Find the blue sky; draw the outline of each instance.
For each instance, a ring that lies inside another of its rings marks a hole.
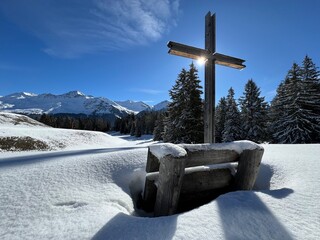
[[[320,65],[320,1],[315,0],[156,0],[26,0],[0,0],[0,96],[22,91],[37,93],[47,93],[60,94],[73,90],[78,90],[89,95],[106,97],[113,100],[140,100],[152,105],[169,98],[168,93],[182,68],[189,68],[190,59],[169,55],[166,43],[170,40],[204,48],[204,17],[208,11],[215,13],[217,18],[216,43],[217,52],[245,59],[247,67],[241,71],[220,66],[216,67],[216,99],[226,95],[229,88],[234,87],[237,98],[242,95],[246,81],[252,78],[260,88],[267,101],[271,100],[277,87],[294,62],[301,63],[307,53],[319,67]],[[198,66],[200,80],[204,80],[204,66]]]

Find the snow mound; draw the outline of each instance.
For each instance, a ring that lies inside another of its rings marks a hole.
[[[319,228],[320,210],[318,206],[320,177],[318,173],[320,149],[320,145],[263,145],[265,151],[254,191],[238,191],[222,195],[210,203],[188,212],[167,217],[152,218],[137,217],[133,199],[142,191],[147,157],[147,148],[141,148],[145,141],[128,141],[102,133],[98,134],[82,131],[83,137],[77,136],[76,131],[41,127],[14,127],[8,128],[0,128],[0,134],[13,135],[25,134],[30,129],[30,135],[34,137],[51,137],[67,144],[67,150],[44,152],[8,152],[0,153],[0,233],[1,239],[153,239],[320,239]],[[76,144],[68,143],[67,140],[76,142]]]
[[[0,126],[3,127],[44,127],[48,127],[48,126],[30,118],[26,116],[18,114],[0,112]]]
[[[32,141],[43,146],[39,150],[53,150],[66,149],[66,150],[82,148],[91,149],[91,148],[117,146],[128,143],[126,141],[115,137],[113,137],[106,133],[80,130],[60,129],[49,127],[28,117],[22,115],[10,113],[0,113],[0,147],[0,151],[11,150],[28,150],[27,144]],[[9,148],[3,146],[11,142],[9,141],[19,142],[24,146],[21,148],[17,147]],[[36,149],[32,144],[30,150],[38,150]]]

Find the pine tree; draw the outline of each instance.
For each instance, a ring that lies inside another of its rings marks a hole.
[[[169,115],[165,118],[164,122],[165,126],[164,127],[164,131],[163,140],[166,142],[177,142],[181,141],[182,136],[181,135],[183,131],[183,127],[179,121],[179,117],[181,116],[184,105],[184,99],[183,92],[187,79],[187,71],[184,69],[182,69],[177,79],[175,84],[169,92],[170,98],[171,96],[171,101],[168,105],[167,111]]]
[[[264,97],[260,97],[260,90],[252,79],[250,79],[245,86],[244,96],[239,99],[241,111],[241,120],[242,118],[241,128],[243,133],[241,138],[257,142],[262,142],[267,140],[267,104],[264,99]]]
[[[234,92],[233,88],[230,88],[228,92],[226,105],[227,108],[225,122],[222,141],[224,142],[228,142],[238,140],[242,139],[241,138],[241,124],[240,113],[236,102],[234,98]]]
[[[223,97],[219,100],[219,102],[216,108],[215,121],[215,138],[217,143],[218,143],[222,142],[223,138],[223,134],[225,123],[226,118],[227,104],[226,99],[227,98]]]
[[[136,118],[135,123],[135,132],[134,136],[137,137],[141,137],[143,133],[143,120],[140,118]]]
[[[192,63],[188,72],[187,73],[187,79],[184,92],[185,98],[184,100],[185,102],[180,119],[185,130],[182,138],[182,142],[187,143],[199,143],[203,142],[204,137],[203,114],[203,106],[201,96],[202,92],[200,84],[200,81],[198,77],[198,71],[195,67],[193,63]]]
[[[319,79],[320,73],[310,57],[306,56],[305,57],[302,64],[301,70],[302,76],[302,89],[301,94],[302,104],[302,108],[306,109],[310,112],[308,117],[314,128],[312,135],[312,142],[320,142],[320,77]]]
[[[311,112],[310,110],[303,108],[303,104],[304,100],[301,93],[303,88],[302,83],[302,72],[300,68],[295,62],[292,67],[289,71],[284,82],[280,84],[275,98],[272,102],[273,122],[273,136],[276,142],[281,143],[306,143],[311,142],[312,138],[311,134],[314,127],[312,123],[309,119],[309,116]]]
[[[165,123],[163,139],[165,142],[182,143],[180,142],[189,143],[196,143],[203,142],[203,108],[201,98],[202,90],[201,92],[200,80],[198,79],[197,70],[192,62],[189,71],[182,69],[175,84],[169,92],[172,101],[168,106],[168,116],[163,123]]]
[[[158,113],[158,115],[157,119],[155,123],[155,127],[153,133],[153,137],[154,135],[153,140],[155,141],[159,141],[163,140],[164,129],[164,125],[165,113]]]

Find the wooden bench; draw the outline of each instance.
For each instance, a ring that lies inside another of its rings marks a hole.
[[[189,198],[192,202],[199,198],[217,193],[234,190],[251,190],[255,182],[264,150],[261,146],[249,141],[240,141],[236,142],[215,144],[187,144],[177,145],[169,143],[156,144],[149,147],[146,169],[146,177],[145,186],[143,194],[143,208],[147,211],[153,211],[155,216],[163,216],[176,214],[181,200]]]

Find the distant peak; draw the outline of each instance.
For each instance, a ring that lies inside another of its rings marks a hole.
[[[19,92],[15,93],[5,96],[8,97],[20,99],[22,99],[26,97],[30,97],[37,96],[37,94],[26,92]]]
[[[164,101],[163,101],[153,106],[153,109],[157,111],[160,110],[166,109],[168,105],[170,102],[171,101],[166,100]]]
[[[26,92],[22,92],[23,95],[28,96],[39,96],[37,94]]]
[[[82,97],[86,96],[86,95],[79,91],[75,90],[76,91],[71,91],[62,95],[62,96],[71,97]]]
[[[138,112],[148,110],[152,108],[147,104],[142,101],[124,100],[126,101],[115,101],[116,103],[125,108],[135,112],[138,113]]]

